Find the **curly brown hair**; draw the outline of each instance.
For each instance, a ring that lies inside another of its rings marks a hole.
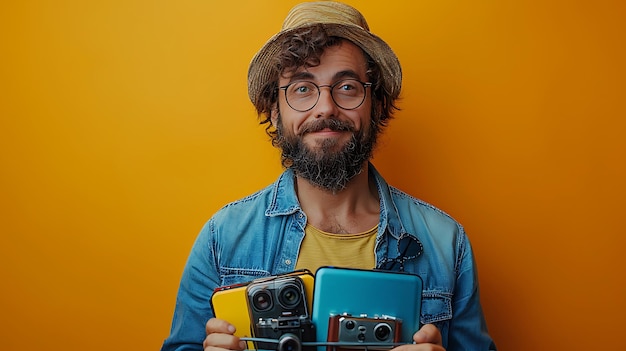
[[[310,26],[297,29],[284,38],[281,44],[281,53],[277,56],[272,69],[273,79],[265,83],[261,92],[254,103],[260,119],[260,124],[267,124],[266,133],[270,136],[272,143],[276,146],[277,134],[271,122],[271,111],[276,106],[278,95],[278,81],[281,74],[291,72],[305,65],[312,67],[319,65],[321,56],[326,48],[340,44],[343,38],[329,35],[322,24],[315,24]],[[398,109],[395,104],[395,100],[384,88],[383,80],[379,66],[366,52],[362,51],[366,59],[368,80],[372,83],[371,91],[372,95],[372,126],[377,134],[386,126],[394,111]]]

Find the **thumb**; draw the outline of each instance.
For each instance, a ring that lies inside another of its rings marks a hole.
[[[423,326],[414,334],[413,339],[417,344],[423,343],[427,343],[439,345],[442,345],[442,339],[441,334],[439,330],[435,325],[431,324],[427,324]]]

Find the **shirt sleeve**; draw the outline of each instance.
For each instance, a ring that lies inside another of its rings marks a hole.
[[[448,351],[467,350],[497,350],[494,342],[488,333],[486,323],[480,302],[478,277],[476,265],[470,243],[466,235],[462,235],[458,257],[459,261],[453,304],[453,317],[450,324],[450,331],[448,335]]]
[[[181,278],[170,334],[162,345],[161,351],[174,351],[203,350],[202,344],[206,336],[205,326],[207,321],[214,316],[210,302],[213,290],[218,286],[219,273],[216,268],[215,257],[211,243],[211,221],[209,221],[199,234],[192,248]]]

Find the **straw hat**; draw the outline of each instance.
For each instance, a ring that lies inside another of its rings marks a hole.
[[[276,78],[272,76],[272,67],[274,60],[281,50],[281,43],[283,39],[296,29],[315,24],[322,24],[330,36],[335,36],[346,39],[363,49],[379,66],[382,74],[382,85],[392,100],[398,98],[401,88],[402,78],[401,67],[398,59],[390,47],[381,39],[369,31],[369,27],[364,17],[357,9],[342,3],[331,1],[321,1],[317,2],[304,2],[293,7],[284,21],[281,31],[268,40],[264,46],[256,53],[250,64],[248,74],[248,91],[250,100],[256,105],[264,86],[269,81]]]

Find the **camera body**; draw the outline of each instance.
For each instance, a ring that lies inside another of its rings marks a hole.
[[[257,349],[267,349],[281,351],[300,351],[300,349],[314,351],[313,347],[302,347],[300,342],[315,341],[315,332],[310,318],[303,316],[293,317],[283,317],[267,319],[260,319],[256,325],[255,337],[273,339],[279,340],[278,345],[261,342],[257,342]]]
[[[401,338],[402,320],[389,316],[369,316],[365,315],[353,316],[349,314],[343,314],[339,315],[334,315],[329,318],[328,342],[344,342],[352,345],[335,348],[337,350],[348,348],[362,348],[357,344],[380,344],[380,346],[368,346],[368,349],[389,349],[393,347],[393,343],[401,342]]]
[[[256,349],[277,349],[281,351],[299,351],[300,346],[299,341],[304,342],[315,341],[315,330],[309,314],[305,287],[301,278],[297,276],[283,276],[268,280],[255,281],[247,286],[248,307],[252,324],[252,333],[255,338],[263,338],[279,340],[285,339],[292,341],[280,343],[255,342]],[[301,349],[314,351],[315,347],[304,347]]]

